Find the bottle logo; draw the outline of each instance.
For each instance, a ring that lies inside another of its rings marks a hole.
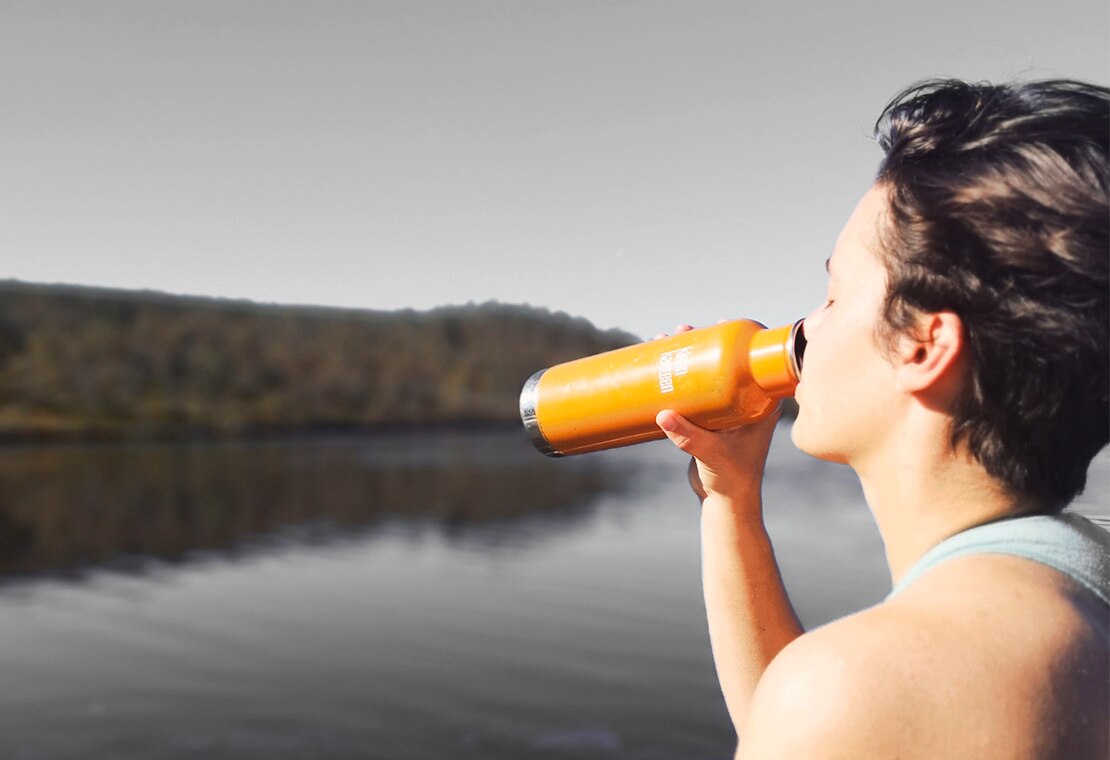
[[[690,352],[688,347],[662,353],[659,358],[658,375],[659,388],[661,393],[671,393],[674,389],[674,377],[687,374]]]

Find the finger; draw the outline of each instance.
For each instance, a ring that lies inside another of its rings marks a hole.
[[[685,323],[677,325],[675,329],[675,334],[688,331],[695,329],[691,325]]]
[[[690,422],[673,410],[663,410],[656,416],[656,423],[666,435],[680,450],[695,456],[705,448],[707,431]]]
[[[697,458],[691,457],[688,465],[687,472],[688,482],[691,488],[700,501],[704,501],[707,497],[707,493],[702,483],[698,467]]]

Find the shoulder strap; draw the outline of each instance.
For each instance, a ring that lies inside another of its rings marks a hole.
[[[1091,591],[1106,604],[1110,605],[1110,534],[1077,514],[1065,512],[1057,515],[1042,515],[1012,518],[971,528],[942,541],[927,552],[914,564],[886,598],[893,598],[930,569],[949,559],[975,554],[1003,554],[1023,557],[1042,563],[1067,575]]]

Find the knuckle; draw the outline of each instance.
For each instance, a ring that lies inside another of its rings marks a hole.
[[[673,440],[676,446],[685,453],[692,453],[691,450],[693,444],[690,438],[682,435],[678,435]]]

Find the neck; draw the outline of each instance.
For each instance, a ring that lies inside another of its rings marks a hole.
[[[917,434],[902,432],[891,445],[882,446],[879,454],[851,464],[860,478],[866,500],[874,516],[884,543],[888,565],[895,585],[913,563],[937,543],[966,529],[1023,512],[1022,505],[1008,494],[963,448],[953,452],[948,443],[946,420],[944,424],[928,424]]]

